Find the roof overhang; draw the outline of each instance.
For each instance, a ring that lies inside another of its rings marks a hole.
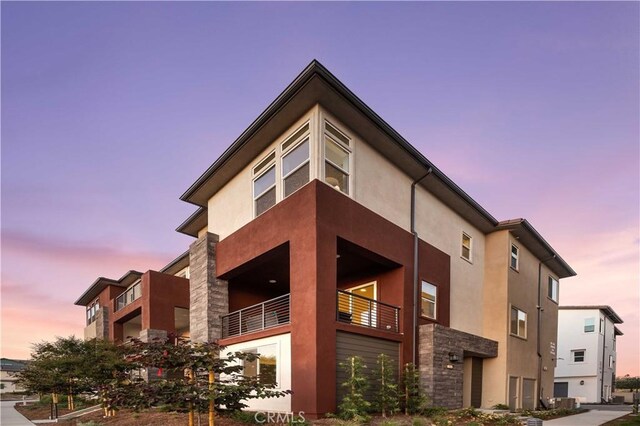
[[[203,207],[200,207],[192,214],[180,225],[176,229],[177,232],[190,236],[197,238],[200,230],[207,226],[208,219],[207,208]]]
[[[208,200],[231,179],[259,155],[265,148],[290,127],[293,122],[313,107],[318,104],[340,118],[342,122],[360,135],[370,145],[415,180],[419,179],[425,175],[427,170],[432,169],[432,174],[421,182],[422,185],[447,205],[483,232],[490,232],[499,222],[459,187],[353,93],[321,64],[314,60],[303,71],[196,181],[181,197],[182,200],[205,208]]]
[[[603,312],[614,324],[620,324],[624,322],[619,315],[608,305],[580,305],[578,306],[561,306],[557,309],[564,310],[599,310]],[[618,329],[618,332],[622,333]]]
[[[187,250],[159,271],[159,272],[174,275],[189,265],[189,251]]]
[[[126,288],[142,276],[142,272],[131,270],[126,273],[118,280],[102,277],[97,278],[91,285],[74,303],[75,305],[86,306],[95,300],[104,289],[111,285],[118,287]]]
[[[614,326],[614,335],[616,336],[620,336],[624,334],[623,332],[618,329],[618,328]]]
[[[503,230],[508,230],[540,260],[560,278],[565,278],[577,275],[576,273],[567,263],[539,233],[535,229],[526,219],[515,219],[513,220],[503,221],[498,224],[495,229],[496,231]]]

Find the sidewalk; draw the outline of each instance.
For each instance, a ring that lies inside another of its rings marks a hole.
[[[550,425],[555,426],[598,426],[612,420],[623,416],[631,412],[630,406],[628,410],[611,411],[609,410],[591,410],[585,413],[569,416],[543,422],[544,426]]]
[[[0,407],[0,425],[5,426],[30,426],[35,425],[27,419],[16,410],[15,411],[14,405],[19,401],[2,401]]]

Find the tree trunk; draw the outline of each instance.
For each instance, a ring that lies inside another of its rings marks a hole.
[[[215,420],[215,403],[213,391],[214,388],[215,374],[213,370],[209,370],[209,394],[210,392],[209,399],[210,397],[209,404],[209,426],[214,426]]]

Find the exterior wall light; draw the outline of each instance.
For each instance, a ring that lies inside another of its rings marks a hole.
[[[460,360],[458,355],[452,352],[449,352],[449,361],[453,363],[456,363]]]
[[[584,385],[585,381],[584,383],[584,380],[581,380],[580,383],[580,385]]]

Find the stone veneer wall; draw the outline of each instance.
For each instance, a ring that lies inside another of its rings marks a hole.
[[[228,285],[226,281],[218,280],[216,274],[216,247],[219,240],[217,234],[207,233],[191,244],[189,252],[190,266],[190,339],[195,342],[209,342],[222,337],[222,323],[221,316],[227,314],[229,308]]]
[[[463,357],[472,356],[484,358],[497,356],[498,342],[446,327],[438,324],[426,324],[419,327],[419,365],[421,384],[429,398],[430,405],[451,408],[461,408],[463,404]],[[460,362],[454,363],[449,361],[450,352],[458,356]]]
[[[106,306],[102,306],[98,311],[96,315],[96,339],[109,339],[109,308]]]

